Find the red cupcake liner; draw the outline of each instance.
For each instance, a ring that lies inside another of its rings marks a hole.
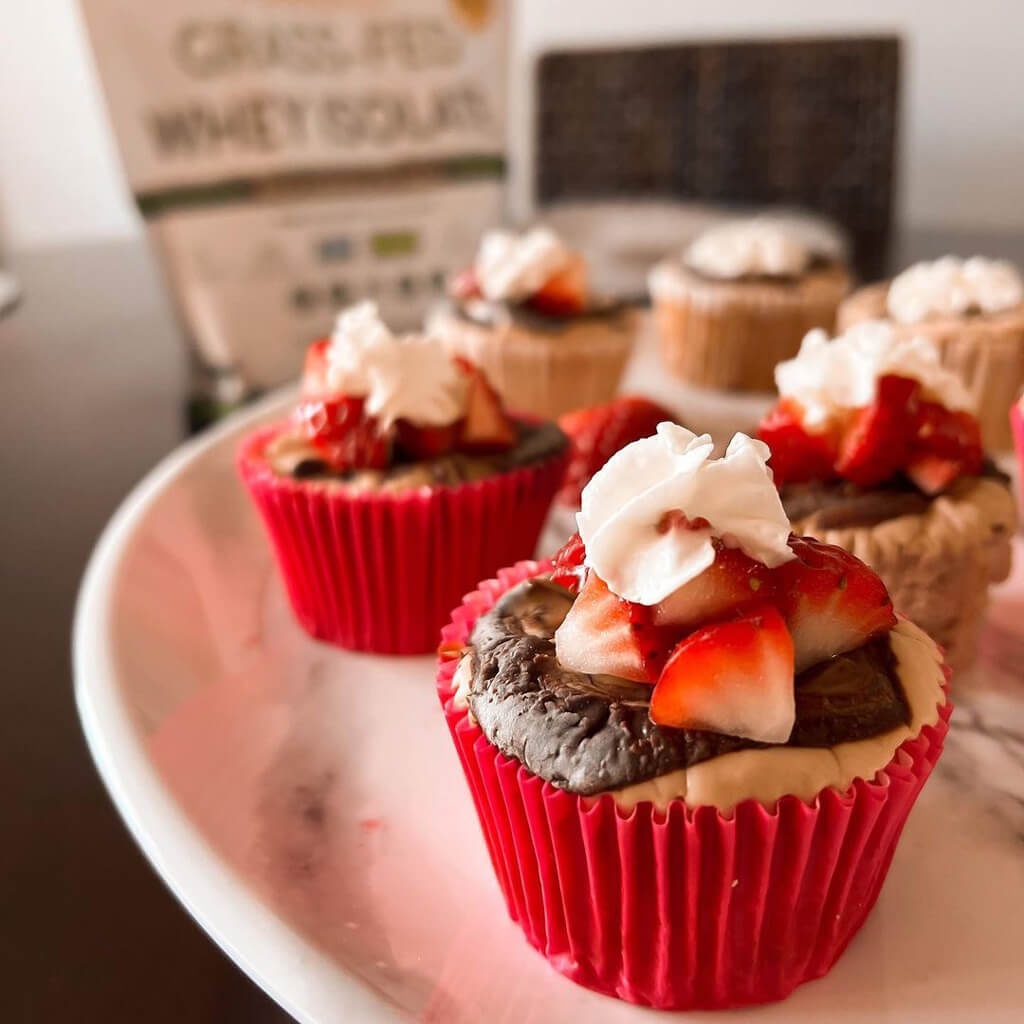
[[[1018,466],[1018,487],[1021,502],[1024,503],[1024,411],[1019,400],[1011,406],[1009,414]]]
[[[474,800],[491,860],[511,917],[520,924],[528,941],[560,972],[581,985],[638,1004],[663,1009],[723,1008],[783,999],[799,984],[825,974],[840,956],[875,904],[908,813],[940,754],[952,707],[947,701],[935,726],[904,742],[872,781],[856,780],[846,792],[825,788],[810,805],[794,796],[783,797],[771,811],[752,799],[742,802],[727,817],[712,807],[689,808],[679,799],[660,811],[647,801],[626,813],[607,795],[589,799],[555,788],[499,752],[451,699],[455,661],[447,661],[438,670],[439,696]],[[463,644],[476,620],[507,588],[549,567],[527,561],[502,572],[468,596],[444,631],[445,641]]]
[[[397,493],[354,493],[324,481],[300,480],[276,474],[263,456],[267,444],[283,427],[279,423],[243,439],[236,465],[266,527],[297,620],[310,635],[346,648],[377,653],[408,654],[435,651],[442,627],[465,593],[498,567],[533,554],[549,508],[564,474],[565,454],[470,483]]]

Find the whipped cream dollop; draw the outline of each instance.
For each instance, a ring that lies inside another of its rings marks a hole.
[[[634,442],[616,453],[592,479],[583,491],[577,525],[586,549],[586,562],[619,597],[644,605],[655,605],[708,568],[715,559],[714,537],[772,568],[795,557],[787,543],[791,528],[766,463],[770,454],[768,446],[737,432],[722,459],[712,459],[713,443],[708,434],[699,436],[679,425],[663,421],[654,436]],[[694,521],[704,519],[708,525],[694,527]]]
[[[683,255],[683,262],[693,270],[711,277],[732,279],[750,276],[794,277],[802,274],[807,268],[815,254],[808,235],[781,218],[754,217],[724,222],[704,232],[688,246]]]
[[[824,427],[834,418],[849,410],[869,405],[876,395],[878,378],[891,373],[919,381],[925,397],[952,410],[973,410],[973,401],[959,377],[941,364],[938,351],[933,342],[923,337],[899,338],[890,324],[883,321],[864,321],[832,340],[823,329],[811,330],[804,338],[797,356],[775,366],[775,379],[780,396],[793,398],[803,408],[803,423],[808,428]]]
[[[573,257],[571,251],[553,231],[543,226],[538,226],[520,234],[504,230],[488,231],[483,238],[473,267],[483,296],[490,301],[520,302],[535,294],[548,280],[567,266]]]
[[[466,380],[436,337],[417,335],[395,336],[381,319],[376,304],[366,301],[344,310],[339,314],[326,351],[326,383],[331,392],[365,399],[365,409],[386,428],[399,419],[405,419],[418,426],[444,426],[463,416],[466,399]]]
[[[923,261],[910,266],[892,280],[887,293],[886,304],[889,315],[899,323],[917,323],[933,315],[956,316],[970,312],[997,313],[1017,306],[1024,298],[1024,283],[1016,267],[1007,261],[976,256],[963,260],[953,256],[946,256],[934,261]]]

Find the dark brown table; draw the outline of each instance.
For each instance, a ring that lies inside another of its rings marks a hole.
[[[76,590],[94,541],[119,501],[152,464],[181,441],[185,433],[186,359],[174,318],[145,245],[134,242],[15,253],[12,265],[24,288],[24,298],[15,312],[0,320],[0,477],[0,632],[6,665],[0,687],[0,791],[3,795],[0,846],[0,1022],[248,1023],[289,1019],[219,952],[156,878],[121,824],[93,769],[78,723],[70,684],[70,626]],[[977,251],[1024,260],[1024,238],[916,233],[899,246],[896,263],[955,250],[965,255]]]

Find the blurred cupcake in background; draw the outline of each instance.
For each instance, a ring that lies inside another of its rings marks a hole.
[[[637,321],[636,310],[589,292],[585,260],[546,227],[536,227],[520,234],[503,230],[490,231],[483,238],[474,264],[452,282],[450,297],[428,320],[428,330],[441,338],[450,352],[466,357],[484,371],[511,410],[554,418],[568,411],[610,400],[615,394],[633,345]]]
[[[465,359],[449,357],[435,337],[413,335],[397,337],[382,323],[372,302],[343,311],[331,337],[316,342],[308,350],[299,401],[291,418],[244,437],[238,456],[238,469],[264,522],[297,619],[311,635],[346,648],[383,653],[422,653],[436,648],[440,629],[463,594],[503,564],[532,555],[551,502],[563,478],[568,441],[554,423],[510,416],[482,372]]]
[[[943,363],[961,376],[973,397],[986,447],[1002,450],[1012,446],[1008,413],[1024,385],[1024,284],[1016,267],[1010,262],[977,256],[965,259],[947,255],[937,260],[915,263],[893,279],[861,288],[842,302],[838,321],[839,331],[867,319],[890,319],[897,337],[925,336],[935,342]]]
[[[770,466],[794,530],[846,548],[873,568],[885,582],[896,606],[945,647],[953,668],[965,668],[974,658],[989,585],[1007,578],[1017,511],[1007,478],[985,456],[972,400],[957,375],[941,364],[935,346],[926,338],[905,338],[886,322],[874,321],[857,325],[833,340],[820,330],[806,336],[797,358],[781,363],[775,372],[781,400],[760,424],[759,435],[771,448]]]
[[[655,265],[648,280],[657,334],[664,362],[671,372],[686,382],[701,387],[734,391],[771,391],[775,364],[795,354],[806,331],[816,327],[832,330],[839,302],[852,286],[838,235],[794,218],[761,216],[727,221],[703,232],[679,255]]]

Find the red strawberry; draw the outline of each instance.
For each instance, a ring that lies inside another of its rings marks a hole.
[[[675,647],[658,680],[651,698],[650,718],[659,725],[716,732],[769,743],[785,743],[789,738],[795,719],[794,677],[794,644],[777,609],[769,604],[760,604],[736,619],[705,626],[690,634]]]
[[[796,668],[798,672],[830,657],[858,647],[875,635],[891,629],[896,623],[891,600],[883,582],[868,566],[841,548],[812,539],[791,536],[788,543],[797,557],[773,570],[776,592],[775,601],[783,615],[794,643]]]
[[[453,298],[463,302],[483,297],[476,271],[471,267],[462,271],[454,277],[450,285],[450,292]]]
[[[771,452],[770,464],[776,485],[822,479],[827,480],[834,476],[834,463],[838,441],[832,432],[814,432],[806,430],[803,425],[803,412],[801,406],[792,399],[782,398],[762,421],[758,429],[758,437],[770,446]]]
[[[906,471],[911,480],[926,494],[936,494],[946,489],[961,475],[977,475],[981,470],[984,458],[980,429],[977,419],[966,411],[954,411],[934,402],[921,402],[919,406],[914,438]]]
[[[920,491],[929,496],[937,495],[948,489],[963,472],[961,463],[954,459],[947,459],[937,455],[924,453],[913,457],[905,468],[906,475]]]
[[[330,466],[337,471],[364,468],[385,468],[390,461],[391,449],[390,439],[379,431],[379,425],[374,418],[365,415],[363,398],[341,398],[337,399],[303,399],[296,406],[295,418],[303,433],[321,453]]]
[[[559,426],[570,438],[571,452],[564,482],[557,498],[568,504],[578,504],[582,490],[596,472],[601,469],[610,457],[629,443],[653,435],[659,422],[675,420],[671,413],[655,403],[641,396],[623,396],[608,403],[570,412],[559,418]]]
[[[556,654],[561,664],[581,672],[615,675],[635,682],[654,683],[659,673],[650,667],[663,661],[668,650],[645,649],[643,641],[651,639],[651,630],[644,622],[635,623],[631,604],[612,593],[592,569],[587,575],[581,590],[555,635]]]
[[[526,302],[531,308],[548,315],[566,317],[582,313],[586,306],[586,266],[582,256],[573,255],[566,267],[553,276],[535,293]]]
[[[552,558],[553,565],[551,577],[553,582],[557,583],[575,592],[579,589],[585,556],[585,547],[579,533],[575,533],[555,554]]]
[[[517,441],[516,427],[505,412],[500,398],[481,370],[464,358],[456,358],[455,362],[468,379],[465,416],[462,421],[457,444],[461,450],[473,453],[490,453],[504,451]]]
[[[718,549],[714,562],[707,569],[678,589],[653,609],[653,621],[658,625],[673,626],[679,629],[688,629],[756,603],[771,602],[774,596],[774,575],[763,564],[751,558],[738,549],[727,548],[716,542]]]
[[[330,338],[323,338],[313,343],[307,348],[301,385],[301,392],[304,397],[311,398],[325,397],[329,393],[326,380],[327,366],[326,354],[330,343]]]
[[[461,421],[446,425],[422,427],[413,424],[407,420],[399,419],[396,423],[396,444],[409,459],[416,460],[433,459],[449,452],[455,447],[461,426]]]
[[[884,375],[878,379],[876,397],[872,403],[854,413],[844,431],[835,468],[839,475],[856,484],[867,487],[873,486],[887,479],[906,465],[915,434],[920,386],[919,381],[894,375]]]

